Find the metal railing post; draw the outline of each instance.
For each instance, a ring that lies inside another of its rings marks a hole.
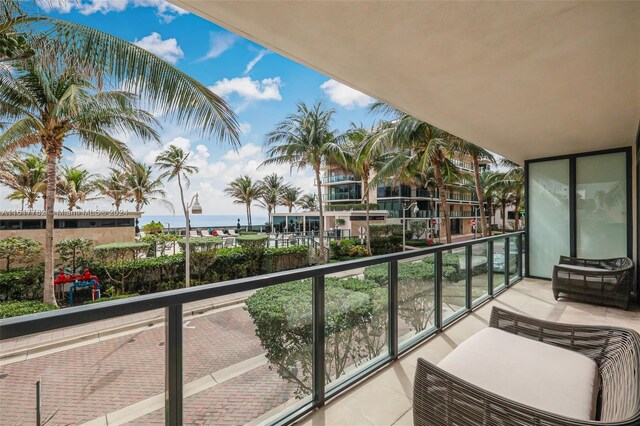
[[[467,311],[471,311],[472,305],[472,244],[465,246],[465,267],[466,271],[465,276],[465,306]]]
[[[183,425],[183,352],[182,339],[183,321],[182,304],[165,308],[165,333],[166,337],[165,352],[166,363],[165,368],[166,373],[165,382],[165,424],[168,426]]]
[[[389,357],[393,360],[397,359],[398,355],[398,276],[398,260],[394,260],[389,263],[389,280],[388,303],[388,312],[389,316],[388,321],[389,326],[388,331],[388,347]]]
[[[504,282],[505,286],[509,286],[510,284],[510,240],[507,236],[504,241]]]
[[[519,234],[517,238],[518,248],[517,253],[518,251],[517,265],[518,263],[518,278],[523,278],[523,235]]]
[[[487,242],[487,266],[488,288],[488,292],[489,296],[493,296],[494,292],[494,278],[493,274],[494,254],[494,244],[493,240]]]
[[[313,390],[312,395],[313,402],[316,407],[324,406],[325,396],[325,277],[322,275],[313,277],[312,288],[312,298],[313,310],[312,314],[313,341],[313,365],[312,386]]]
[[[442,251],[439,251],[434,254],[434,285],[435,307],[435,319],[434,324],[439,331],[442,327],[442,260]]]

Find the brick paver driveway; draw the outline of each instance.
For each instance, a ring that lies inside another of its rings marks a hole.
[[[43,418],[52,417],[48,425],[79,424],[93,420],[98,424],[106,424],[106,415],[139,403],[136,411],[127,413],[132,424],[160,423],[164,421],[161,406],[164,387],[164,327],[154,327],[136,331],[126,335],[9,364],[0,367],[0,425],[31,424],[35,423],[35,382],[41,379],[43,388],[42,407]],[[236,306],[193,319],[185,323],[184,336],[184,382],[206,383],[194,390],[194,395],[185,399],[185,424],[243,424],[290,400],[294,394],[294,386],[282,380],[260,357],[264,352],[256,336],[253,322],[242,306]],[[259,360],[245,368],[234,373],[235,366],[252,359]],[[221,379],[214,373],[224,371],[227,377]],[[117,423],[109,417],[109,424]]]

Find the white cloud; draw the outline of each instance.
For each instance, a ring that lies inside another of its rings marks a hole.
[[[268,49],[263,49],[248,63],[243,73],[245,75],[249,73],[262,58],[266,55],[271,53]]]
[[[41,8],[47,12],[53,11],[64,14],[70,13],[72,9],[78,10],[81,14],[88,15],[96,13],[106,14],[112,12],[122,12],[131,4],[135,7],[151,7],[156,9],[156,14],[160,17],[161,21],[167,23],[172,21],[176,16],[186,14],[189,12],[163,0],[35,0],[36,4]]]
[[[239,124],[239,130],[241,135],[247,135],[251,133],[251,127],[250,123],[246,122],[242,122],[240,123]]]
[[[202,61],[219,57],[223,53],[232,47],[240,38],[236,35],[231,33],[225,32],[210,32],[209,37],[209,50],[206,55],[199,59],[198,61]]]
[[[335,103],[348,109],[352,109],[356,107],[365,107],[373,101],[373,98],[332,79],[330,79],[322,84],[320,87],[329,98]]]
[[[174,38],[163,40],[161,35],[157,32],[153,32],[140,40],[135,40],[134,44],[156,55],[172,64],[176,64],[178,60],[184,57],[184,53],[178,44],[176,39]]]
[[[230,79],[225,78],[216,82],[214,85],[208,88],[220,96],[227,97],[236,94],[245,101],[256,101],[275,100],[280,101],[282,98],[279,89],[282,85],[280,78],[278,77],[264,79],[260,81],[251,79],[250,77],[238,77]]]

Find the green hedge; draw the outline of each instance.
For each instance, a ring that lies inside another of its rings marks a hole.
[[[8,301],[6,302],[0,302],[0,319],[42,312],[54,310],[58,307],[38,301]]]
[[[43,296],[43,288],[42,283],[44,275],[44,269],[42,265],[38,265],[24,270],[17,270],[9,272],[0,272],[0,301],[37,300],[42,300]]]
[[[351,364],[360,365],[379,355],[386,346],[387,312],[387,289],[372,281],[351,278],[341,279],[327,277],[325,284],[325,332],[327,383],[345,374]],[[260,289],[246,300],[246,308],[256,325],[256,334],[266,352],[266,356],[281,377],[297,386],[296,395],[301,398],[311,391],[311,382],[313,335],[312,318],[312,289],[310,280],[303,280]]]
[[[369,226],[371,242],[370,243],[372,254],[376,255],[392,253],[402,251],[402,240],[403,226],[399,224],[375,224]],[[407,240],[411,237],[411,230],[405,231]]]
[[[368,256],[369,254],[367,250],[365,245],[362,244],[361,245],[359,239],[349,238],[338,240],[331,240],[330,243],[331,258],[352,258]]]

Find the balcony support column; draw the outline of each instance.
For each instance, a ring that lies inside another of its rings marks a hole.
[[[165,424],[168,426],[183,425],[183,343],[182,339],[183,319],[182,304],[165,308],[165,333],[166,337],[165,348],[166,359],[165,364],[166,377],[165,378]]]
[[[312,286],[312,298],[313,310],[312,315],[313,341],[312,395],[313,404],[317,407],[323,406],[325,401],[325,299],[325,277],[322,275],[313,277]]]
[[[389,326],[388,331],[389,334],[388,339],[388,347],[389,357],[393,360],[397,359],[399,350],[398,349],[398,261],[394,260],[389,263],[389,271],[388,312],[389,316],[388,321]]]
[[[495,241],[491,240],[487,242],[487,265],[488,287],[488,292],[489,296],[493,297],[494,291],[494,284],[493,269],[494,261],[493,257],[494,253],[494,242]]]

